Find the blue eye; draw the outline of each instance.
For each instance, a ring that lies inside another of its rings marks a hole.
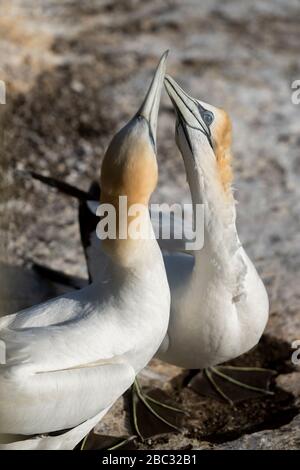
[[[207,126],[210,126],[212,123],[214,119],[214,117],[213,113],[209,111],[205,111],[203,114],[203,119]]]

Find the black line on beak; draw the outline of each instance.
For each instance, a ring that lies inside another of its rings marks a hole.
[[[178,107],[173,99],[170,97],[173,104],[177,112],[181,119],[181,121],[185,123],[185,126],[182,125],[185,135],[187,137],[187,133],[185,127],[189,127],[193,129],[198,130],[204,134],[207,138],[212,149],[213,150],[213,146],[211,138],[211,132],[209,127],[207,125],[207,130],[204,128],[202,124],[194,113],[192,109],[185,103],[182,100],[176,89],[170,81],[168,81],[168,83],[172,88],[179,99],[190,112],[194,117],[199,124],[200,128],[195,127],[188,124],[185,119],[181,112],[179,111]],[[182,90],[183,94],[189,99],[193,101],[197,106],[197,107],[201,107],[197,101],[190,97]],[[188,137],[188,143],[191,149],[191,147],[190,140]]]

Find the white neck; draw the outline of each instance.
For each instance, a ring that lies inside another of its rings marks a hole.
[[[194,215],[196,204],[204,204],[204,245],[202,249],[194,252],[195,260],[194,278],[199,280],[209,272],[211,277],[219,277],[228,287],[232,293],[233,298],[239,296],[244,290],[243,284],[246,271],[246,267],[240,253],[241,247],[236,228],[236,217],[235,202],[232,194],[226,195],[220,181],[213,170],[213,166],[205,168],[205,177],[203,169],[197,161],[191,162],[188,158],[185,163],[191,193]]]
[[[137,218],[134,213],[130,214],[130,207],[128,213],[127,224],[121,228],[117,223],[116,239],[108,239],[103,241],[103,249],[110,258],[109,270],[117,275],[118,272],[130,271],[135,272],[143,271],[148,269],[152,266],[157,264],[159,258],[161,262],[161,255],[154,233],[150,218],[149,212],[147,206],[139,205],[141,211]],[[118,230],[121,230],[122,236]]]

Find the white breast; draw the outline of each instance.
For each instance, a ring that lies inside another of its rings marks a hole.
[[[45,433],[73,427],[93,418],[108,409],[111,405],[132,383],[136,374],[146,365],[156,352],[167,330],[169,316],[170,294],[160,253],[157,247],[152,254],[153,264],[142,273],[129,273],[124,279],[112,277],[103,283],[96,282],[82,290],[65,295],[41,305],[16,314],[3,317],[0,321],[0,337],[6,344],[7,363],[0,366],[0,433],[29,435]],[[75,432],[74,439],[82,434]]]
[[[231,292],[227,288],[222,279],[215,275],[211,276],[209,270],[209,266],[203,268],[203,272],[192,278],[194,263],[190,257],[172,255],[166,258],[166,264],[172,297],[170,321],[168,332],[168,347],[159,349],[158,357],[177,366],[188,368],[203,368],[221,363],[238,356],[247,351],[257,344],[264,330],[268,317],[268,299],[265,288],[252,263],[241,247],[247,270],[244,285],[244,294],[239,298],[233,301]]]

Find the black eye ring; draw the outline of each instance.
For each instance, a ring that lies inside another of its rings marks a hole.
[[[202,117],[207,126],[210,126],[212,123],[214,119],[214,117],[213,113],[207,110],[203,113]]]

